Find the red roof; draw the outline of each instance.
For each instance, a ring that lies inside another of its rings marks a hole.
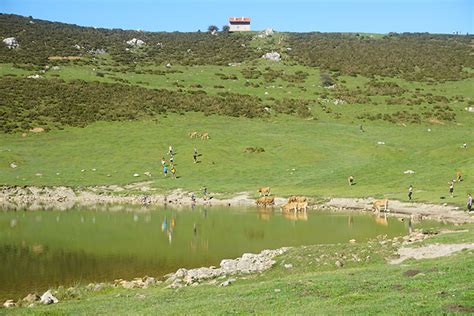
[[[230,17],[229,20],[229,22],[246,22],[250,23],[251,19],[247,17]]]

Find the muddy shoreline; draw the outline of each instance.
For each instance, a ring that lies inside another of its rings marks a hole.
[[[0,208],[8,210],[45,210],[52,209],[65,210],[79,206],[92,207],[90,206],[119,204],[128,205],[153,205],[175,207],[189,207],[193,205],[216,206],[255,206],[255,199],[250,196],[249,192],[240,192],[229,198],[220,198],[219,194],[209,193],[205,199],[200,192],[191,192],[180,189],[176,189],[168,194],[159,194],[153,191],[148,182],[142,182],[121,187],[116,185],[88,187],[81,189],[74,189],[62,186],[56,187],[32,187],[6,186],[0,187]],[[474,212],[470,215],[460,207],[446,204],[412,203],[390,200],[387,215],[402,217],[410,217],[415,221],[426,219],[459,224],[474,222]],[[372,207],[373,198],[331,198],[324,202],[310,202],[310,210],[316,210],[373,212]],[[275,204],[273,208],[279,210],[281,205],[286,203],[286,198],[280,197],[275,197]]]

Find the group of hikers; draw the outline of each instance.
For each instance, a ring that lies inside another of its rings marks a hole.
[[[176,179],[176,169],[174,161],[175,152],[171,144],[168,149],[169,161],[170,167],[169,171],[170,171],[173,178]],[[162,156],[161,162],[163,173],[163,174],[166,178],[168,174],[168,166],[164,156],[163,158]],[[193,155],[193,159],[194,163],[198,163],[198,152],[196,148],[194,148]]]

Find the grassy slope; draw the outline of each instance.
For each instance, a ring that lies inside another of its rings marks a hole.
[[[386,264],[383,259],[395,250],[390,242],[384,245],[376,241],[368,244],[345,244],[312,246],[296,248],[278,258],[277,266],[261,275],[240,279],[228,287],[202,286],[177,290],[166,290],[163,286],[139,290],[110,289],[97,293],[85,293],[81,300],[64,302],[57,305],[32,309],[17,309],[12,311],[19,314],[40,313],[44,312],[57,314],[95,314],[104,312],[116,314],[180,314],[261,313],[319,313],[328,314],[339,313],[390,314],[436,314],[459,311],[464,312],[473,312],[474,289],[471,281],[474,276],[473,251],[465,251],[450,257],[417,261],[411,260],[395,266]],[[473,242],[473,225],[461,227],[469,232],[442,235],[429,239],[423,243],[439,242],[444,243],[462,240],[466,242]],[[333,263],[338,259],[346,262],[344,268],[338,270]],[[352,262],[353,255],[363,259],[370,254],[370,261]],[[282,267],[286,263],[291,263],[294,267],[289,270]],[[344,255],[348,259],[341,259]]]
[[[388,196],[392,198],[403,198],[408,185],[414,184],[416,200],[439,201],[439,197],[446,195],[448,182],[460,168],[466,180],[456,186],[456,198],[448,201],[463,203],[467,192],[472,189],[474,169],[473,148],[461,149],[460,144],[474,136],[473,130],[464,126],[431,126],[417,125],[406,127],[383,123],[365,125],[366,132],[360,132],[358,125],[350,122],[308,121],[281,115],[268,120],[213,117],[205,117],[199,114],[188,114],[183,116],[171,115],[156,122],[97,123],[82,129],[75,128],[24,137],[20,135],[3,135],[0,139],[1,184],[38,185],[87,185],[123,183],[148,180],[144,177],[134,178],[133,173],[152,172],[153,187],[164,190],[182,187],[193,191],[207,185],[212,192],[225,192],[254,191],[257,187],[270,185],[276,195],[301,194],[320,196]],[[179,180],[161,177],[159,160],[165,155],[169,143],[173,145],[177,153],[175,159]],[[211,139],[207,141],[189,139],[187,133],[194,130],[210,132]],[[192,164],[192,154],[194,146],[202,153],[201,163]],[[248,146],[264,147],[265,153],[243,153]],[[347,187],[346,177],[353,174],[358,185]],[[413,175],[402,174],[408,168],[416,171]],[[13,160],[20,166],[15,169],[8,167]],[[377,141],[384,141],[386,145],[377,145]]]

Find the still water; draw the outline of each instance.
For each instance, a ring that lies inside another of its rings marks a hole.
[[[112,281],[117,278],[130,279],[141,276],[161,276],[182,267],[189,268],[214,265],[218,266],[221,259],[238,257],[245,252],[258,252],[264,249],[323,243],[344,243],[351,239],[363,241],[381,234],[386,234],[390,237],[406,233],[408,228],[401,222],[395,219],[379,219],[370,214],[344,214],[313,211],[297,217],[283,215],[279,211],[217,207],[173,210],[153,207],[145,208],[116,206],[97,209],[87,209],[81,208],[64,211],[0,211],[0,299],[16,299],[35,291],[41,294],[46,289],[60,285],[69,286],[97,281]]]

